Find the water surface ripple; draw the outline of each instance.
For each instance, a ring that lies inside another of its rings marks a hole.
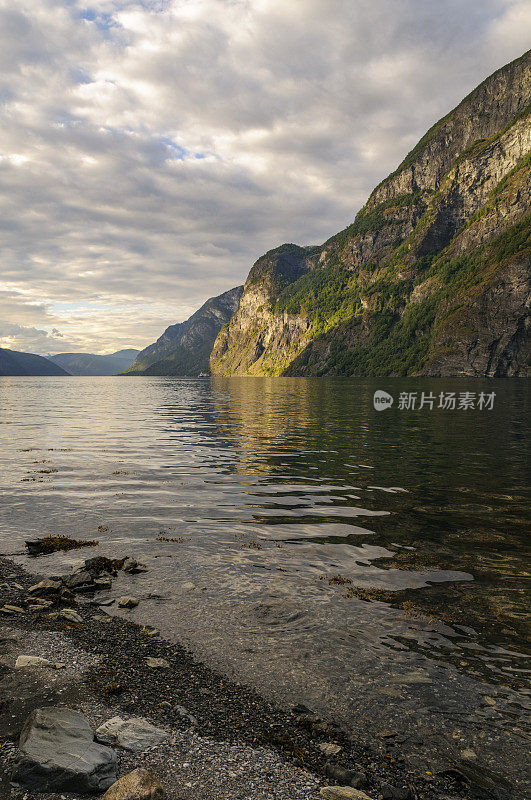
[[[407,729],[408,734],[451,738],[484,751],[517,747],[523,731],[528,669],[525,638],[526,540],[525,382],[418,379],[418,391],[497,391],[493,411],[372,411],[373,390],[411,391],[412,381],[311,379],[45,378],[0,378],[0,550],[49,575],[97,552],[141,557],[151,569],[146,575],[116,581],[115,592],[134,591],[143,601],[129,617],[159,626],[167,636],[187,641],[200,656],[285,701],[302,700],[350,725]],[[23,538],[58,533],[99,539],[99,548],[30,560],[23,555]]]

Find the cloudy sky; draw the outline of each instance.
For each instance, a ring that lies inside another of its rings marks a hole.
[[[318,243],[348,224],[375,184],[394,168],[423,132],[491,72],[530,47],[531,0],[16,0],[0,0],[0,346],[46,354],[64,351],[108,352],[127,346],[143,347],[155,339],[167,325],[186,318],[207,298],[242,282],[257,256],[283,242]]]

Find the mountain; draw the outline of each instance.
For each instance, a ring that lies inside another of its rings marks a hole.
[[[238,307],[244,286],[239,286],[209,300],[186,321],[168,327],[159,339],[140,353],[132,365],[124,374],[161,375],[185,375],[194,376],[209,370],[209,358],[213,344],[220,330],[229,320]]]
[[[420,375],[523,376],[528,374],[527,351],[529,324],[531,244],[530,237],[531,51],[494,73],[424,135],[396,170],[376,187],[352,224],[320,246],[307,248],[287,243],[261,257],[250,271],[237,312],[217,337],[210,362],[213,375]]]
[[[80,376],[107,376],[116,375],[128,369],[140,351],[137,349],[124,349],[108,355],[99,355],[87,353],[62,353],[48,356],[49,359],[73,375]]]
[[[62,376],[70,374],[59,366],[48,359],[38,355],[23,352],[0,348],[0,376]]]

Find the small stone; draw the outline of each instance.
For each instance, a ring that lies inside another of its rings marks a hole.
[[[318,747],[324,754],[329,756],[338,754],[342,749],[339,745],[332,743],[318,743]]]
[[[61,581],[48,579],[40,582],[34,585],[28,589],[28,592],[32,594],[45,595],[55,594],[60,591],[62,585]]]
[[[495,706],[496,704],[496,700],[493,698],[489,696],[485,696],[484,699],[487,704],[491,706]]]
[[[94,581],[94,586],[97,591],[111,590],[112,586],[112,582],[110,578],[95,578]]]
[[[65,619],[68,621],[76,623],[83,623],[83,618],[73,609],[66,608],[68,609],[64,609],[58,613],[58,617]]]
[[[117,716],[110,719],[99,727],[96,731],[96,739],[104,744],[120,747],[129,751],[142,752],[158,744],[169,736],[167,732],[152,725],[143,718],[133,718],[125,720]]]
[[[162,658],[146,657],[145,661],[148,666],[152,668],[169,668],[170,666],[169,662],[165,659]]]
[[[409,789],[406,789],[395,787],[387,783],[383,783],[380,789],[381,796],[383,797],[383,800],[409,800],[410,796],[410,792]]]
[[[158,629],[150,628],[143,628],[143,633],[151,637],[155,637],[160,635],[160,631]]]
[[[27,655],[20,655],[17,659],[15,664],[15,668],[40,667],[55,668],[55,664],[47,659],[42,657]]]
[[[126,558],[124,562],[123,569],[126,573],[132,574],[136,574],[143,573],[149,571],[146,565],[140,563],[134,559],[130,558]]]
[[[473,761],[477,759],[477,755],[474,750],[470,749],[465,749],[460,752],[460,756],[462,760],[469,761]]]
[[[36,597],[38,598],[32,598],[32,605],[35,606],[39,606],[43,609],[49,608],[53,606],[53,602],[49,600],[45,600],[44,598],[40,598]]]
[[[118,599],[118,606],[122,608],[126,608],[131,609],[139,605],[139,600],[132,596],[123,596]]]
[[[347,769],[343,767],[329,763],[326,763],[324,771],[326,775],[338,784],[355,788],[362,788],[367,783],[366,775],[362,772]]]
[[[196,718],[184,707],[180,705],[176,705],[173,710],[184,719],[187,719],[191,725],[197,726],[198,722]]]
[[[371,800],[371,798],[363,792],[351,787],[343,786],[326,786],[320,789],[320,796],[328,800]]]
[[[196,587],[196,586],[193,582],[187,581],[189,582],[184,582],[181,586],[181,588],[185,591],[193,591]]]
[[[165,796],[164,789],[158,780],[148,771],[141,768],[137,768],[132,772],[122,777],[110,787],[101,800],[162,800]]]

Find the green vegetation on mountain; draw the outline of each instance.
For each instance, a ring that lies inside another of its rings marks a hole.
[[[529,117],[531,93],[531,58],[529,52],[486,79],[453,110],[431,128],[389,177],[377,186],[353,223],[318,247],[303,248],[290,244],[276,248],[257,261],[250,273],[237,313],[218,335],[211,357],[211,369],[216,374],[357,375],[527,375],[530,284],[531,126]]]

